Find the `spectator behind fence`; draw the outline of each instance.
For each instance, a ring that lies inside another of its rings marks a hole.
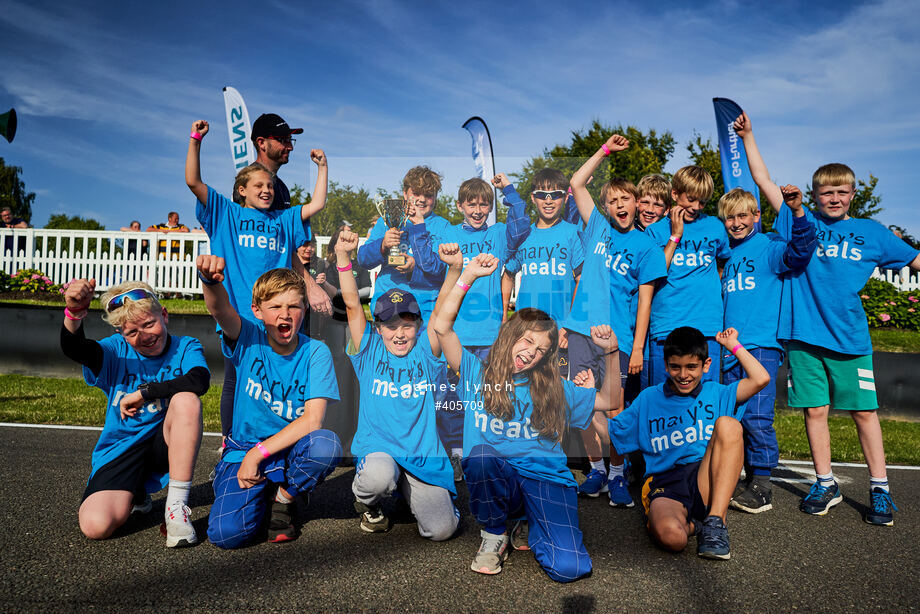
[[[0,211],[0,228],[29,228],[29,225],[22,218],[14,217],[10,207],[3,207]],[[14,251],[12,236],[7,236],[4,242],[4,253],[8,251],[10,252]],[[25,250],[25,241],[22,237],[19,242],[19,250]]]
[[[146,255],[149,248],[149,242],[146,240],[140,240],[141,247],[139,251],[138,246],[138,239],[127,239],[125,243],[125,255],[137,258],[142,254]],[[139,221],[134,220],[130,222],[129,227],[121,227],[121,232],[141,232],[141,225]]]
[[[190,232],[188,227],[179,223],[179,214],[174,211],[168,213],[168,219],[166,224],[159,224],[148,227],[147,232],[159,232],[164,233],[179,232],[186,233]],[[171,242],[170,252],[173,258],[179,258],[180,241],[175,240]],[[158,243],[158,255],[165,255],[167,252],[167,240],[160,240]]]

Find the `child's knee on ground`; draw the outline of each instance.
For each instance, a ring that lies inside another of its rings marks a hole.
[[[118,528],[126,522],[131,512],[133,495],[129,492],[119,493],[102,491],[92,495],[84,501],[79,510],[78,517],[81,531],[87,538],[97,540],[106,539]]]
[[[653,540],[663,548],[675,552],[680,552],[686,548],[688,541],[688,521],[686,508],[678,501],[661,497],[651,500],[648,521],[648,530]]]

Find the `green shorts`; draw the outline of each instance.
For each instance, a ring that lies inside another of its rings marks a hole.
[[[819,407],[830,404],[833,409],[857,411],[876,410],[878,406],[874,377],[872,355],[852,355],[842,354],[823,348],[791,340],[787,345],[787,353],[789,360],[788,403],[790,407]]]

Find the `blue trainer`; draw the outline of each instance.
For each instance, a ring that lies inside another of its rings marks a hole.
[[[865,522],[876,525],[893,526],[893,511],[897,511],[889,492],[879,487],[874,487],[870,492],[870,500],[871,508],[864,517]]]
[[[842,502],[843,498],[836,481],[831,487],[822,486],[818,480],[812,486],[808,494],[804,497],[800,503],[800,510],[811,515],[826,515],[830,508]]]
[[[606,473],[596,469],[592,469],[588,474],[584,482],[578,488],[578,493],[586,495],[590,497],[598,497],[599,493],[607,492],[607,477]]]
[[[626,479],[622,476],[618,475],[609,480],[607,484],[610,502],[610,506],[624,508],[631,508],[635,505],[627,487]]]
[[[725,560],[730,559],[730,551],[728,533],[727,529],[722,519],[717,516],[709,515],[701,524],[698,539],[697,552],[700,557],[719,560]]]

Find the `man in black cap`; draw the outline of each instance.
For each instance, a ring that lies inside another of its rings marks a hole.
[[[304,133],[302,128],[291,129],[285,120],[276,114],[261,114],[254,123],[251,132],[251,137],[257,156],[256,162],[260,163],[275,174],[274,185],[274,200],[270,210],[286,209],[290,207],[290,194],[287,187],[277,174],[280,167],[287,163],[295,142],[291,135]]]

